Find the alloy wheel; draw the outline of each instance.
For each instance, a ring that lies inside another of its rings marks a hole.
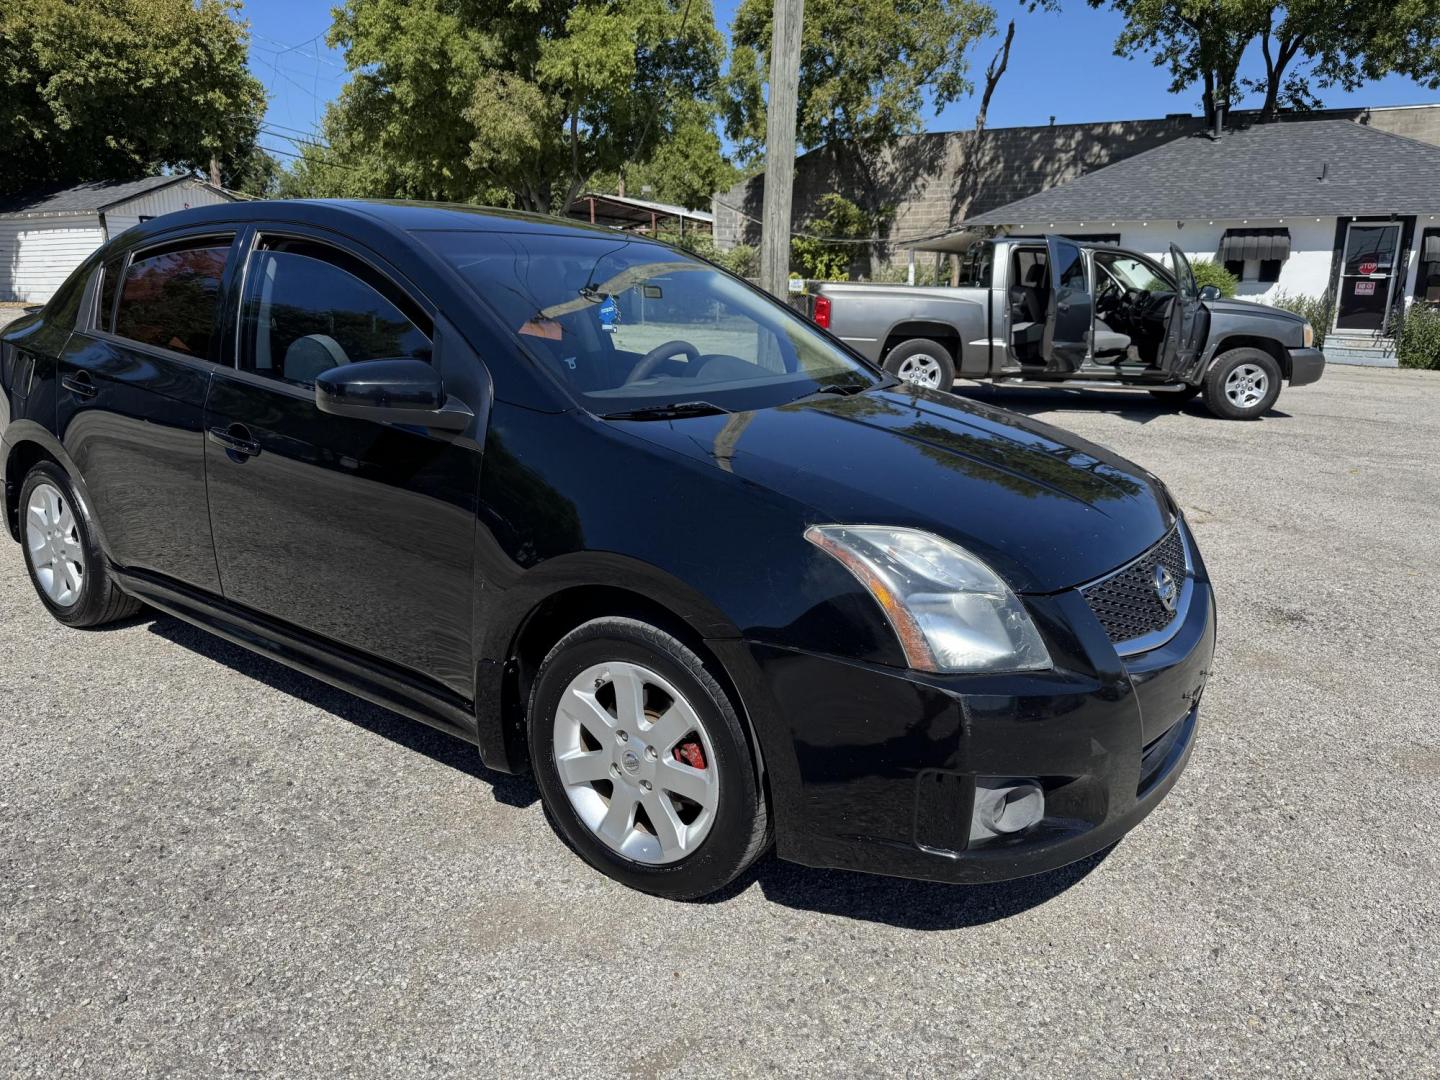
[[[896,374],[901,380],[927,388],[936,388],[940,386],[942,370],[939,360],[924,354],[907,357],[901,361]]]
[[[74,514],[63,493],[50,483],[40,483],[33,488],[26,510],[26,542],[35,576],[45,595],[58,607],[71,607],[79,600],[84,581],[85,557]]]
[[[714,824],[719,795],[719,775],[711,741],[696,710],[672,684],[653,670],[638,664],[619,661],[590,667],[575,677],[562,695],[554,721],[554,756],[558,774],[577,817],[611,850],[637,862],[655,865],[672,863],[696,851]]]
[[[1250,409],[1263,400],[1268,390],[1269,377],[1264,369],[1255,364],[1245,363],[1237,366],[1226,378],[1224,388],[1225,394],[1232,404],[1243,409]]]

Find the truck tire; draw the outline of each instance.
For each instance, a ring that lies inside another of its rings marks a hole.
[[[884,369],[906,382],[930,389],[951,390],[955,379],[954,361],[949,351],[937,342],[930,339],[917,338],[903,341],[890,350],[884,361]]]
[[[1204,379],[1203,388],[1206,407],[1216,416],[1224,419],[1251,420],[1258,418],[1272,407],[1280,393],[1282,377],[1279,365],[1269,353],[1255,348],[1242,347],[1225,351],[1213,361]]]

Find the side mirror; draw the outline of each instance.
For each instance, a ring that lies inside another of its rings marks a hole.
[[[1198,295],[1200,300],[1205,301],[1217,300],[1221,298],[1221,291],[1216,285],[1206,285],[1200,288]]]
[[[337,416],[454,431],[463,430],[473,418],[471,410],[460,401],[448,398],[439,374],[431,365],[417,359],[406,358],[365,361],[344,365],[329,370],[316,377],[315,398],[318,411]]]

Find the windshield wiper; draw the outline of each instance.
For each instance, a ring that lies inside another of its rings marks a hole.
[[[842,396],[849,396],[871,388],[864,384],[846,384],[830,383],[819,386],[813,393],[818,394],[830,394]]]
[[[675,402],[601,414],[601,419],[612,420],[652,420],[723,414],[727,414],[732,411],[709,402],[697,400],[693,401]]]

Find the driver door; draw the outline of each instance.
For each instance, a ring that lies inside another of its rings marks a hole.
[[[1167,317],[1165,337],[1158,363],[1160,370],[1167,374],[1179,376],[1188,369],[1195,360],[1203,345],[1207,323],[1193,270],[1185,254],[1173,242],[1168,248],[1178,287]]]
[[[1077,244],[1061,237],[1046,236],[1050,285],[1042,350],[1048,373],[1067,373],[1077,371],[1088,355],[1093,316],[1093,299],[1087,276],[1085,255]]]

